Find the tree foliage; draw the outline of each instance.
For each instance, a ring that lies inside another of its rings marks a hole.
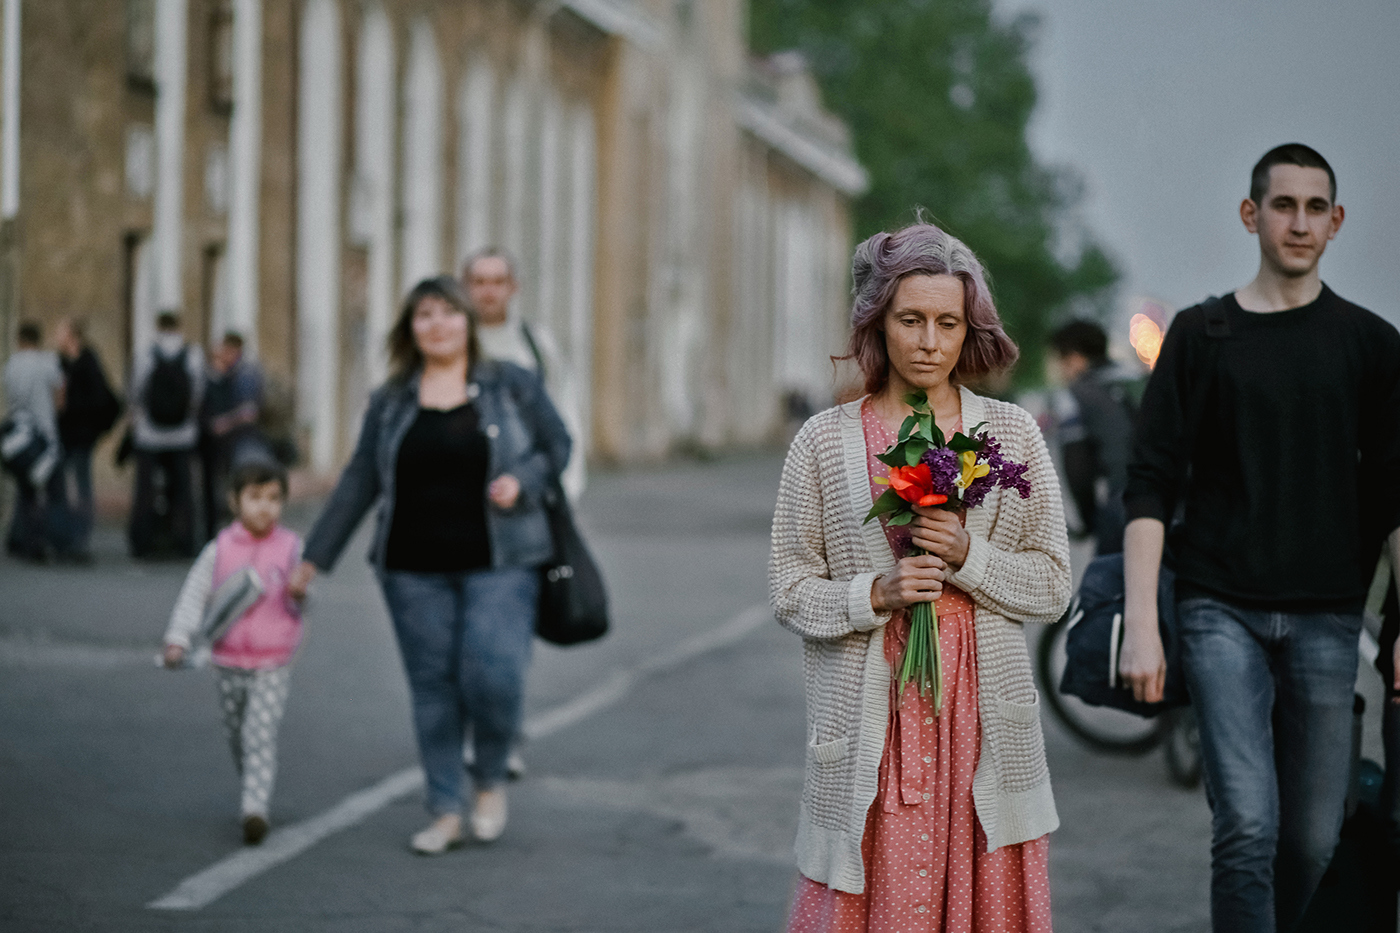
[[[967,243],[985,263],[1004,323],[1023,351],[1018,381],[1038,382],[1044,342],[1055,318],[1069,314],[1103,313],[1118,274],[1106,253],[1081,232],[1066,229],[1066,214],[1080,195],[1075,177],[1037,164],[1026,141],[1026,128],[1037,98],[1026,59],[1038,20],[1027,14],[1005,23],[994,17],[988,0],[750,0],[750,44],[761,54],[790,49],[802,50],[821,86],[827,105],[849,123],[858,156],[871,174],[872,187],[855,205],[857,237],[912,222],[916,207]],[[1077,238],[1072,249],[1056,248],[1062,234]]]

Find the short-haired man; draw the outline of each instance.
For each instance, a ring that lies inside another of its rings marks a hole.
[[[1255,280],[1229,296],[1182,311],[1172,323],[1143,399],[1125,498],[1126,638],[1119,667],[1139,699],[1160,699],[1166,669],[1156,607],[1156,583],[1167,524],[1181,504],[1183,519],[1171,531],[1184,669],[1200,727],[1204,769],[1213,815],[1211,920],[1216,933],[1272,933],[1296,927],[1338,843],[1350,768],[1352,701],[1362,609],[1382,541],[1400,525],[1400,332],[1381,318],[1336,296],[1319,278],[1318,260],[1343,223],[1333,172],[1322,156],[1304,145],[1289,144],[1270,151],[1257,163],[1240,214],[1246,229],[1259,238],[1260,264]]]
[[[173,550],[181,556],[194,557],[196,552],[192,466],[198,439],[198,419],[204,388],[204,364],[199,348],[185,342],[178,313],[169,310],[158,315],[154,343],[135,358],[130,396],[136,477],[128,534],[133,557],[152,557],[159,549],[156,474],[164,476],[166,512]]]
[[[1065,387],[1054,395],[1055,430],[1067,483],[1086,533],[1094,536],[1098,556],[1121,552],[1124,524],[1122,504],[1132,429],[1132,414],[1123,376],[1108,356],[1108,337],[1100,324],[1085,320],[1073,320],[1056,329],[1050,336],[1050,365],[1056,382]]]
[[[472,254],[463,265],[460,280],[479,318],[477,332],[483,355],[490,358],[509,361],[535,372],[542,378],[568,429],[577,438],[580,425],[578,393],[584,389],[573,384],[573,373],[565,365],[547,331],[532,327],[513,312],[512,301],[519,289],[514,258],[502,247],[488,246]],[[577,442],[563,477],[563,485],[571,500],[581,493],[586,481],[584,457]]]
[[[272,454],[259,426],[262,407],[263,385],[262,373],[255,363],[245,358],[243,336],[230,330],[212,351],[200,417],[200,451],[206,535],[211,540],[231,517],[225,485],[233,467],[247,459],[270,459]]]
[[[22,413],[53,448],[49,471],[37,480],[29,476],[17,477],[17,498],[6,541],[7,551],[18,558],[43,562],[55,550],[66,550],[67,538],[60,526],[61,505],[63,500],[63,472],[52,465],[59,463],[57,412],[63,408],[65,382],[57,355],[42,348],[42,330],[37,322],[21,321],[17,331],[17,349],[5,364],[3,378],[9,411],[14,414]]]

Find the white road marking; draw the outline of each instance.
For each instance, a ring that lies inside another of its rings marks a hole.
[[[291,859],[331,835],[358,824],[396,800],[423,787],[422,769],[413,766],[389,776],[374,785],[351,795],[318,816],[272,831],[259,847],[243,849],[184,880],[170,892],[146,905],[151,910],[198,910],[268,870]],[[677,668],[700,656],[736,643],[772,619],[768,606],[760,605],[746,609],[719,627],[696,636],[659,655],[644,660],[631,670],[620,672],[568,702],[529,718],[523,728],[528,738],[537,739],[552,735],[622,700],[646,678]]]

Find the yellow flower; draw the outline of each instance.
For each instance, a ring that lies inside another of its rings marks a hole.
[[[962,470],[961,476],[956,480],[956,484],[959,488],[964,490],[970,486],[973,481],[990,473],[990,465],[977,463],[977,452],[969,450],[959,453]]]

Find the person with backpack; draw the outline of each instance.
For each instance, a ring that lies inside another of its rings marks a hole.
[[[90,539],[95,515],[91,464],[94,446],[114,425],[121,413],[121,403],[112,389],[100,360],[87,341],[85,321],[69,317],[60,323],[54,336],[65,381],[65,403],[58,417],[58,428],[63,450],[60,472],[62,497],[60,503],[68,533],[67,549],[61,556],[76,562],[90,561]],[[68,485],[71,476],[74,496],[70,498]]]
[[[137,467],[128,535],[132,557],[153,557],[162,549],[159,534],[162,523],[169,527],[169,547],[181,557],[193,557],[196,552],[192,466],[199,438],[198,418],[205,384],[203,359],[199,348],[185,342],[178,313],[167,311],[157,317],[157,332],[152,345],[135,359],[131,393],[133,450]],[[158,478],[163,480],[163,496],[158,497]],[[160,497],[164,500],[163,514],[157,510]]]
[[[1065,388],[1055,395],[1056,429],[1067,485],[1079,513],[1085,534],[1094,536],[1097,556],[1121,552],[1124,523],[1121,497],[1127,481],[1127,464],[1131,441],[1133,411],[1121,373],[1108,356],[1108,337],[1101,325],[1087,320],[1072,320],[1050,334],[1050,363],[1057,382]]]
[[[1211,911],[1215,933],[1271,933],[1295,930],[1333,857],[1342,825],[1350,774],[1354,690],[1363,607],[1384,538],[1400,536],[1400,333],[1388,321],[1339,297],[1321,281],[1317,264],[1344,221],[1332,168],[1317,151],[1297,143],[1274,148],[1257,162],[1239,216],[1259,242],[1260,262],[1256,278],[1238,291],[1182,311],[1172,322],[1142,399],[1125,495],[1125,636],[1118,668],[1139,701],[1161,700],[1167,665],[1158,623],[1158,577],[1168,523],[1183,505],[1171,537],[1183,671],[1198,722],[1205,782],[1213,815]]]

